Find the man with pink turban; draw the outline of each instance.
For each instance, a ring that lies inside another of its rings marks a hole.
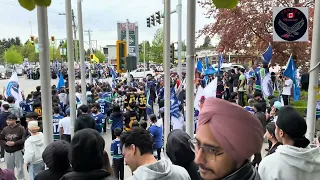
[[[202,179],[207,180],[261,180],[257,172],[251,164],[250,159],[253,154],[261,151],[263,140],[263,136],[264,132],[261,124],[257,118],[238,105],[218,98],[207,98],[203,104],[198,121],[198,128],[196,134],[196,138],[190,140],[191,145],[195,151],[195,163],[199,165],[199,169]]]

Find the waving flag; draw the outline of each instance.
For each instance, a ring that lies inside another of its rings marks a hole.
[[[203,65],[201,59],[198,59],[197,66],[197,71],[201,73],[202,73],[204,68],[203,69]]]
[[[18,79],[18,77],[16,71],[13,71],[13,73],[7,84],[4,89],[4,94],[6,98],[10,96],[11,96],[15,98],[15,103],[18,107],[20,103],[22,101],[23,101],[22,95],[21,94],[21,90],[19,86]]]
[[[218,72],[220,75],[221,68],[224,61],[221,51],[218,56]]]
[[[171,88],[170,99],[170,115],[176,118],[179,118],[180,117],[179,102],[177,98],[176,93],[174,89],[175,88]]]
[[[264,77],[262,80],[262,85],[261,87],[263,94],[264,97],[270,97],[268,96],[273,95],[273,84],[271,79],[271,75],[269,71]]]
[[[294,62],[294,60],[291,55],[289,58],[286,68],[283,74],[288,77],[293,81],[294,100],[294,101],[298,101],[298,100],[300,96],[300,88],[298,84],[297,77],[296,79],[296,74],[297,74]]]
[[[114,82],[117,77],[117,75],[112,67],[109,67],[109,72],[112,77],[112,88],[115,88],[115,82]]]
[[[57,89],[59,92],[61,88],[66,86],[65,85],[65,84],[63,76],[61,72],[60,71],[59,80],[57,85]]]
[[[272,47],[270,44],[266,51],[262,54],[261,58],[262,58],[263,63],[265,63],[269,64],[271,62],[272,56]]]

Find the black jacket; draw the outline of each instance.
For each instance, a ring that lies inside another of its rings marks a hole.
[[[101,169],[102,170],[97,170],[86,172],[76,172],[74,171],[66,174],[59,180],[117,180],[111,176],[111,174],[106,171]]]
[[[94,129],[96,128],[96,124],[94,119],[88,114],[82,114],[76,119],[75,126],[75,130],[74,128],[75,132],[76,132],[82,129],[89,128]]]
[[[221,179],[222,180],[261,180],[261,179],[257,171],[248,160],[243,166],[233,173]]]

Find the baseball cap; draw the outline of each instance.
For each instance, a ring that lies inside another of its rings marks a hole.
[[[33,132],[35,132],[39,130],[40,128],[38,125],[38,121],[29,121],[28,124],[28,129]]]
[[[277,101],[275,101],[273,105],[273,107],[277,109],[277,110],[281,110],[279,109],[284,106],[283,105],[281,102]]]

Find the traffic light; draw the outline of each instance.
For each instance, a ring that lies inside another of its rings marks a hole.
[[[154,15],[151,15],[151,23],[154,27],[155,25],[155,19]]]
[[[160,11],[159,11],[157,12],[156,13],[156,22],[160,24],[161,24],[161,18]]]
[[[34,36],[30,36],[31,45],[34,46],[35,42],[34,44],[35,37]]]
[[[126,65],[127,49],[125,41],[121,41],[121,40],[116,42],[116,49],[117,65],[117,72],[122,73],[126,72],[127,68],[126,69]]]
[[[143,45],[141,43],[139,46],[139,52],[143,52]]]
[[[170,46],[170,56],[171,62],[174,62],[174,55],[175,49],[174,44],[173,42]]]
[[[94,56],[93,54],[90,54],[90,58],[91,60],[95,57]]]
[[[151,17],[147,18],[147,27],[151,28],[149,27],[151,27],[150,22],[150,18]]]
[[[52,43],[55,43],[55,37],[53,36],[51,36],[51,39]]]

